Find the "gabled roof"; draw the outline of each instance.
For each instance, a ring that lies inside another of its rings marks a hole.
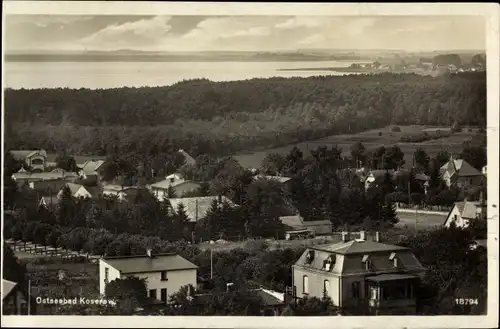
[[[42,150],[11,150],[10,152],[15,159],[20,160],[24,160],[29,157],[37,153],[40,153],[42,156],[47,157],[47,154],[45,150],[41,149]]]
[[[118,270],[123,274],[132,273],[144,273],[151,272],[170,271],[190,269],[196,269],[199,267],[179,255],[173,253],[168,254],[162,254],[154,255],[151,258],[146,255],[119,257],[108,257],[101,260]]]
[[[183,204],[187,215],[190,221],[194,222],[206,216],[214,200],[218,200],[220,198],[217,196],[209,196],[205,197],[176,198],[169,199],[170,204],[174,211],[177,211],[179,204]],[[234,207],[235,205],[231,200],[224,196],[221,196],[221,203],[226,203]]]
[[[39,206],[40,205],[48,206],[50,205],[54,205],[58,204],[59,200],[57,196],[42,196],[40,200]]]
[[[15,282],[4,279],[2,279],[2,300],[6,298],[14,289],[17,285],[17,283]]]
[[[182,149],[179,149],[178,152],[179,153],[183,155],[185,160],[185,164],[192,165],[196,164],[196,160],[192,157],[186,152]]]
[[[106,162],[103,160],[95,160],[97,161],[92,160],[90,161],[86,161],[82,166],[82,171],[87,175],[95,174],[95,172]]]
[[[480,176],[482,175],[481,171],[480,171],[473,167],[463,159],[452,159],[449,161],[440,168],[441,173],[445,172],[446,170],[450,175],[450,176],[454,174],[456,172],[459,177],[476,176]]]
[[[74,196],[83,185],[72,183],[67,183],[66,185],[70,190],[72,196]]]
[[[350,241],[331,244],[320,245],[309,247],[312,249],[314,249],[346,255],[348,254],[365,253],[370,253],[374,252],[387,251],[408,250],[408,248],[403,247],[395,245],[386,244],[378,242],[368,240],[362,241],[356,239]]]
[[[293,229],[300,229],[304,228],[304,223],[300,215],[296,215],[292,216],[283,216],[279,217],[279,218],[284,225]]]

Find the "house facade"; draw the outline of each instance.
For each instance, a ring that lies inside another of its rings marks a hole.
[[[463,159],[456,159],[450,158],[450,160],[440,168],[440,171],[442,178],[448,187],[454,185],[458,187],[473,186],[479,186],[484,182],[485,176],[482,172],[473,167]]]
[[[487,214],[486,202],[480,201],[465,201],[461,202],[456,202],[448,214],[444,223],[444,227],[450,227],[453,223],[456,227],[465,228],[469,226],[472,221],[479,219],[485,219]]]
[[[42,149],[38,150],[14,150],[10,151],[10,152],[14,158],[25,163],[28,167],[32,168],[32,172],[43,172],[47,165],[47,152]]]
[[[197,279],[197,266],[177,254],[153,254],[149,250],[146,255],[118,257],[112,257],[100,259],[99,268],[100,294],[104,295],[105,291],[106,285],[116,279],[124,279],[128,277],[137,277],[146,280],[148,295],[147,297],[167,303],[171,295],[179,291],[181,287],[188,285],[196,287]]]
[[[361,309],[372,314],[414,314],[416,310],[416,292],[418,288],[419,282],[425,273],[425,269],[409,249],[399,246],[380,243],[377,237],[372,240],[366,239],[365,232],[359,232],[359,238],[353,238],[353,234],[343,233],[342,241],[337,243],[309,247],[292,267],[294,298],[315,297],[321,298],[325,295],[330,297],[335,305],[341,308]]]

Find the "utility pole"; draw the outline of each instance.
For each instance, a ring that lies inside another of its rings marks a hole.
[[[28,282],[28,316],[32,314],[30,314],[31,310],[31,279],[29,279]]]
[[[210,248],[210,278],[213,279],[213,250],[214,249]]]

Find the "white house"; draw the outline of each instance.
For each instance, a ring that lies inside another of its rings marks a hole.
[[[462,202],[456,202],[450,211],[444,223],[444,227],[450,227],[451,223],[455,223],[456,226],[464,228],[468,227],[471,221],[486,216],[486,206],[484,202],[478,201],[470,202],[472,201],[466,201]]]
[[[94,177],[98,178],[104,168],[105,161],[101,160],[96,160],[98,161],[90,160],[92,161],[87,161],[81,166],[81,170],[79,172],[82,178],[86,179],[89,178]]]
[[[174,253],[164,254],[153,254],[149,249],[146,255],[115,257],[107,257],[100,259],[99,266],[99,280],[100,284],[99,288],[100,294],[104,295],[106,285],[116,279],[124,279],[128,277],[137,277],[142,279],[146,279],[148,293],[148,297],[162,301],[166,303],[171,295],[179,291],[181,287],[188,285],[196,287],[197,281],[197,266],[180,256]]]

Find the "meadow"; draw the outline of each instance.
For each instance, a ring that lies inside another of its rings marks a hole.
[[[315,149],[320,146],[324,146],[331,147],[336,146],[342,149],[344,157],[350,155],[350,149],[353,144],[360,142],[364,145],[367,150],[371,151],[381,146],[388,147],[392,145],[398,145],[405,154],[405,163],[404,167],[407,168],[412,165],[412,156],[417,148],[421,148],[425,150],[431,158],[435,156],[441,151],[445,150],[456,156],[461,152],[463,142],[476,135],[476,130],[465,129],[450,136],[424,142],[420,143],[400,143],[401,136],[422,134],[426,130],[429,134],[432,129],[439,129],[436,127],[412,125],[413,126],[399,126],[402,132],[391,132],[391,125],[378,129],[369,130],[355,134],[347,134],[335,135],[320,139],[276,148],[262,150],[250,153],[245,153],[237,154],[233,156],[243,166],[247,168],[259,168],[262,161],[269,153],[288,153],[295,145],[303,152],[307,154],[311,150]],[[440,129],[444,131],[450,128],[444,127]]]

